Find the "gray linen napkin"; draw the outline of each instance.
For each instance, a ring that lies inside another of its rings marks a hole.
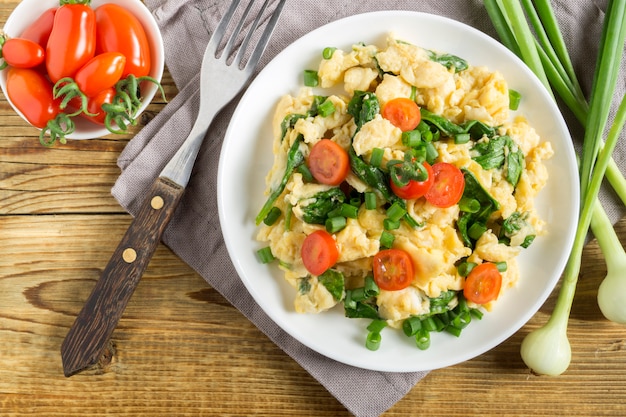
[[[338,363],[314,352],[293,339],[272,322],[253,300],[236,274],[224,244],[217,214],[216,188],[217,166],[222,141],[230,118],[237,103],[237,99],[216,118],[201,150],[187,191],[163,238],[164,243],[193,268],[272,340],[314,377],[354,415],[365,417],[380,415],[404,396],[427,373],[388,373],[363,370]],[[191,128],[198,109],[199,68],[204,49],[212,30],[231,1],[221,0],[145,0],[162,30],[165,43],[166,63],[180,92],[126,147],[118,161],[122,173],[111,192],[124,208],[134,215],[148,187],[184,139]],[[259,70],[283,48],[317,27],[343,17],[376,10],[412,10],[432,13],[456,19],[497,37],[480,0],[451,0],[394,1],[386,0],[351,2],[327,1],[293,1],[287,2],[278,26],[262,60]],[[581,82],[587,90],[591,83],[593,68],[606,1],[561,0],[555,2],[555,7],[577,68],[582,76]],[[618,204],[611,204],[606,208],[614,221],[623,215]],[[577,124],[568,116],[575,137],[581,136]],[[624,155],[621,148],[615,155],[620,162]],[[623,77],[619,88],[624,91]]]

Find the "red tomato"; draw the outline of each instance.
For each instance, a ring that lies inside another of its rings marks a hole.
[[[106,112],[102,109],[102,105],[106,103],[108,104],[112,103],[116,93],[116,89],[112,87],[101,91],[95,95],[88,98],[87,111],[89,113],[83,112],[79,113],[80,116],[97,124],[101,125],[105,125]],[[70,100],[70,107],[77,110],[82,108],[81,98],[77,96]]]
[[[38,44],[45,49],[52,30],[56,11],[56,8],[51,8],[46,11],[28,27],[24,31],[20,36],[21,38],[28,39]]]
[[[392,291],[400,290],[408,287],[414,279],[414,269],[411,257],[406,251],[399,249],[387,249],[379,252],[373,257],[373,273],[376,284],[383,290]]]
[[[335,240],[329,233],[324,230],[318,230],[308,235],[304,240],[301,250],[301,255],[305,268],[312,274],[318,276],[322,274],[336,263],[339,255]]]
[[[46,49],[46,68],[51,81],[55,83],[62,78],[71,77],[93,57],[95,52],[95,32],[96,28],[94,10],[89,6],[78,4],[67,4],[58,8],[56,12],[53,27]]]
[[[2,47],[2,56],[7,64],[10,66],[18,68],[32,68],[41,64],[44,60],[44,49],[37,43],[27,39],[19,38],[12,38],[7,40]]]
[[[410,199],[416,199],[425,195],[429,190],[434,182],[434,175],[433,168],[426,162],[421,163],[426,169],[428,176],[427,180],[422,181],[410,180],[408,184],[401,187],[395,184],[394,181],[390,181],[390,185],[393,192],[399,197],[407,200]]]
[[[61,112],[59,108],[60,101],[53,98],[52,85],[40,72],[32,69],[10,68],[7,75],[6,87],[8,96],[12,102],[32,125],[42,129]]]
[[[384,105],[381,113],[383,117],[391,122],[395,126],[401,129],[403,132],[413,130],[418,126],[421,120],[421,115],[419,107],[413,100],[404,97],[400,97],[391,100]]]
[[[114,86],[119,81],[124,69],[126,61],[125,56],[117,52],[108,52],[97,55],[91,59],[82,67],[77,71],[74,78],[79,88],[86,96],[91,97],[106,89]]]
[[[444,208],[450,207],[458,203],[462,197],[465,185],[465,180],[462,171],[454,165],[444,162],[440,162],[433,165],[434,178],[434,182],[432,186],[425,195],[428,202],[437,207]]]
[[[495,264],[489,262],[485,262],[474,267],[466,278],[464,289],[464,296],[469,301],[478,304],[484,304],[497,298],[501,289],[502,277]]]
[[[149,74],[151,67],[151,53],[147,36],[141,23],[134,15],[124,8],[118,5],[109,3],[99,6],[95,10],[97,29],[97,49],[98,53],[107,52],[121,52],[126,58],[126,65],[121,78],[125,78],[130,74],[139,77],[145,76]]]
[[[342,183],[348,174],[350,167],[348,153],[340,146],[336,143],[328,139],[322,139],[312,147],[308,160],[308,164],[312,175],[319,183],[330,185],[338,185]]]

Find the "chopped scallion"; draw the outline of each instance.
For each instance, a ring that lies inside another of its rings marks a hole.
[[[394,202],[387,210],[386,214],[388,218],[394,221],[398,221],[407,213],[405,209],[397,202]]]
[[[366,192],[364,197],[365,201],[365,206],[367,210],[372,210],[376,209],[377,205],[376,193],[372,192]]]
[[[275,258],[272,253],[270,248],[269,246],[258,250],[257,254],[259,257],[261,263],[266,264],[267,264],[275,260]]]
[[[341,231],[346,226],[347,222],[346,218],[341,216],[337,216],[335,217],[331,217],[326,220],[325,225],[327,232],[332,234]]]
[[[323,57],[323,59],[327,60],[331,59],[333,55],[337,48],[335,47],[328,47],[324,48],[322,53]]]
[[[391,248],[395,240],[395,236],[389,232],[387,231],[383,231],[380,238],[380,243],[381,247],[387,248]]]
[[[509,109],[514,111],[518,109],[521,99],[521,95],[518,91],[511,89],[509,89]]]
[[[318,72],[314,70],[304,70],[304,79],[303,81],[305,86],[310,87],[316,87],[319,85],[319,81]]]
[[[264,224],[268,226],[270,226],[274,224],[279,218],[282,214],[282,212],[278,207],[274,206],[263,220]]]
[[[377,168],[381,166],[383,159],[384,154],[384,150],[381,148],[373,148],[371,152],[370,161],[370,165],[377,167]]]

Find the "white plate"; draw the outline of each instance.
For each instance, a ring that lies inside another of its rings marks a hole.
[[[497,42],[480,31],[458,22],[434,15],[402,11],[391,11],[362,14],[333,22],[310,33],[293,43],[268,64],[248,88],[233,116],[225,137],[218,173],[218,193],[219,215],[227,248],[241,279],[255,300],[272,319],[290,335],[317,352],[343,363],[372,370],[404,372],[437,369],[469,360],[495,347],[516,332],[535,314],[554,288],[564,267],[573,241],[579,198],[576,161],[570,136],[560,112],[541,84],[520,60]],[[547,164],[551,179],[537,200],[538,212],[548,223],[549,235],[539,238],[520,256],[521,276],[519,284],[505,293],[498,301],[496,307],[479,321],[474,319],[459,338],[443,333],[432,333],[431,348],[422,352],[400,330],[383,329],[381,348],[375,352],[367,350],[364,345],[369,320],[344,318],[342,304],[331,311],[316,315],[296,314],[293,307],[295,291],[284,280],[283,275],[275,265],[262,265],[254,253],[263,246],[255,240],[257,229],[253,221],[264,202],[265,176],[273,163],[271,120],[277,101],[284,94],[296,94],[302,82],[303,69],[316,69],[324,47],[333,46],[347,50],[356,42],[383,44],[390,29],[401,38],[423,47],[461,56],[474,66],[483,65],[503,73],[511,88],[520,92],[523,98],[517,114],[525,114],[542,138],[552,143],[556,155]]]

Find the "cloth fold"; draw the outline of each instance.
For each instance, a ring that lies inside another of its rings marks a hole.
[[[325,357],[304,346],[287,334],[270,319],[254,301],[237,275],[225,247],[217,214],[217,168],[222,141],[231,116],[237,104],[236,98],[214,120],[196,162],[188,188],[170,224],[164,233],[163,242],[196,271],[272,340],[315,378],[354,415],[360,417],[378,416],[391,407],[425,376],[427,372],[389,373],[364,370],[339,363]],[[203,52],[212,31],[230,2],[225,0],[146,0],[145,4],[152,11],[163,34],[167,66],[179,90],[177,96],[129,142],[117,161],[122,171],[111,193],[129,213],[135,214],[149,186],[189,133],[198,112],[199,100],[199,70]],[[288,1],[272,38],[257,71],[285,47],[310,31],[326,23],[343,17],[376,10],[413,10],[441,15],[464,22],[497,38],[481,0],[456,0],[443,2],[439,0],[338,2],[321,0],[314,2]],[[565,40],[573,43],[572,56],[576,67],[581,69],[583,87],[590,86],[594,68],[585,57],[595,57],[595,45],[575,44],[581,39],[589,39],[588,33],[599,33],[606,2],[559,0],[554,3],[564,33],[572,34]],[[623,215],[615,204],[608,211],[614,221]],[[588,27],[579,27],[582,19]],[[621,147],[615,155],[623,155]]]

